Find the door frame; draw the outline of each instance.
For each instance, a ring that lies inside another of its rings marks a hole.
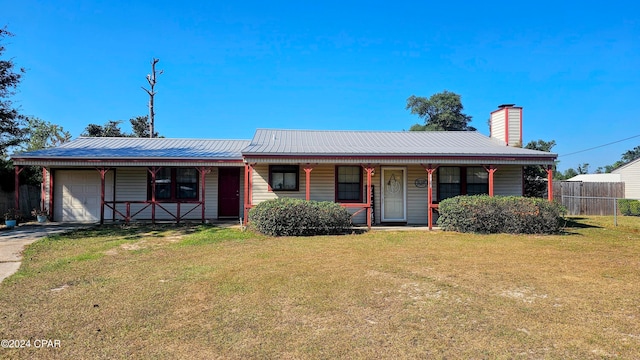
[[[217,197],[218,204],[217,205],[217,215],[218,219],[224,218],[227,219],[235,218],[236,219],[240,218],[241,203],[240,205],[241,195],[240,193],[241,189],[241,167],[220,167],[218,170],[218,184],[217,188],[218,192]],[[238,211],[233,215],[222,215],[223,206],[222,197],[222,193],[220,185],[222,182],[223,174],[224,172],[226,177],[230,173],[233,171],[233,176],[235,177],[237,171],[237,176],[238,180],[236,186],[237,184],[238,196],[238,201],[237,205]]]
[[[381,189],[380,193],[381,199],[381,211],[380,222],[407,222],[407,168],[399,166],[381,166]],[[403,218],[389,219],[385,218],[385,195],[386,187],[388,186],[385,182],[385,170],[400,170],[402,173],[403,180],[402,178],[403,192],[402,196],[403,206]]]

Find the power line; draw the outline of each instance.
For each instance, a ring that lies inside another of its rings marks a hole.
[[[563,156],[567,156],[576,154],[592,150],[600,148],[617,143],[629,140],[635,138],[640,137],[640,134],[633,136],[623,139],[605,144],[574,152],[566,154],[559,155],[559,157]]]

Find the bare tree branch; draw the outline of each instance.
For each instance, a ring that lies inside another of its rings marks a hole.
[[[156,72],[155,66],[159,61],[159,59],[153,58],[151,62],[152,70],[151,74],[147,74],[146,79],[150,86],[150,90],[143,87],[141,87],[150,97],[148,105],[149,109],[149,131],[151,139],[154,135],[154,114],[155,116],[154,107],[154,97],[156,93],[154,89],[156,82],[156,76],[164,73],[163,69]]]

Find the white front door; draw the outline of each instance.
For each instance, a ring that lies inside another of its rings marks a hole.
[[[382,167],[382,211],[381,222],[405,222],[407,218],[406,215],[406,168],[398,167]]]

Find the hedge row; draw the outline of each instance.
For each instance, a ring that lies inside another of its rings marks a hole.
[[[252,208],[249,213],[250,223],[256,230],[264,234],[274,236],[304,236],[338,234],[347,233],[351,228],[351,217],[347,210],[335,202],[321,202],[287,198],[280,198],[262,202]]]
[[[618,202],[618,206],[622,215],[629,216],[640,216],[640,201],[631,199],[619,199]]]
[[[506,197],[500,196],[490,197],[486,195],[478,195],[476,196],[459,196],[443,200],[439,205],[439,217],[437,223],[443,230],[463,232],[484,233],[507,233],[546,234],[559,232],[564,224],[564,215],[566,211],[562,205],[539,198],[530,198],[510,196]]]

